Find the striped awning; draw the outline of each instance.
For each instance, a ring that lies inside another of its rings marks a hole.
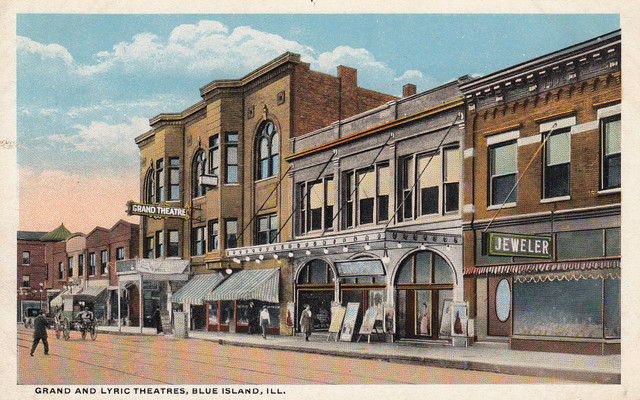
[[[564,262],[542,263],[520,264],[510,264],[497,266],[473,267],[465,268],[464,275],[502,274],[518,274],[548,272],[579,271],[593,270],[614,269],[620,268],[620,260],[600,260],[598,261]]]
[[[174,294],[173,293],[172,302],[178,303],[195,304],[199,305],[203,303],[204,296],[211,293],[213,289],[217,287],[224,279],[223,275],[219,273],[215,274],[206,274],[196,275]]]
[[[223,300],[258,300],[273,303],[279,302],[279,268],[273,269],[264,269],[242,270],[232,275],[219,286],[211,293],[205,296],[204,300],[212,301]]]
[[[63,305],[63,295],[69,294],[70,293],[70,289],[63,289],[57,296],[51,300],[51,306],[58,307],[62,307]]]

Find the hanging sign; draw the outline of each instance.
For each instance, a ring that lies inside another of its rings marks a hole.
[[[483,254],[493,256],[510,256],[540,258],[552,258],[553,254],[553,242],[551,237],[501,233],[494,232],[483,233]]]
[[[150,217],[157,219],[175,218],[184,219],[189,219],[190,217],[188,208],[155,204],[146,204],[129,201],[127,204],[127,211],[128,215],[138,215]]]
[[[367,259],[363,260],[356,260],[336,261],[335,265],[338,271],[338,275],[341,277],[370,276],[381,276],[385,275],[383,264],[380,259]]]

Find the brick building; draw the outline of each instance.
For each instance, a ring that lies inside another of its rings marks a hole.
[[[511,348],[601,354],[620,352],[620,153],[620,118],[621,102],[620,31],[616,31],[468,82],[461,86],[467,103],[466,149],[464,153],[464,193],[465,293],[471,307],[471,318],[475,318],[477,339],[508,338]]]
[[[17,285],[18,307],[18,321],[22,320],[27,309],[46,309],[47,301],[47,289],[49,286],[47,281],[46,244],[39,239],[47,233],[44,232],[17,231]]]
[[[239,286],[230,287],[228,294],[205,302],[202,292],[194,293],[195,282],[176,292],[184,282],[185,273],[210,276],[198,279],[198,287],[211,289],[220,282],[221,272],[226,276],[239,269],[258,271],[243,272],[245,281],[269,280],[281,303],[273,302],[273,293],[253,296],[253,307],[269,302],[272,315],[271,332],[279,332],[284,308],[280,306],[292,300],[291,264],[282,260],[265,261],[261,264],[239,260],[237,264],[224,254],[226,249],[257,244],[266,244],[285,241],[291,237],[291,226],[286,219],[290,216],[291,190],[289,170],[282,160],[291,153],[291,139],[395,99],[390,96],[357,87],[357,70],[340,66],[337,77],[315,72],[295,54],[286,53],[239,79],[214,81],[199,90],[203,100],[180,113],[159,115],[150,121],[152,129],[136,138],[141,158],[141,204],[146,205],[165,205],[172,218],[158,218],[157,208],[143,208],[140,233],[141,257],[148,260],[144,267],[139,260],[135,265],[121,264],[118,274],[128,281],[127,285],[148,298],[140,306],[153,296],[167,312],[172,302],[189,314],[192,327],[197,329],[245,331],[249,329],[250,302],[239,299]],[[151,270],[170,272],[157,279]],[[141,290],[146,284],[151,290]]]

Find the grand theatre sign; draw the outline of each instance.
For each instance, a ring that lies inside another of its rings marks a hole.
[[[138,215],[150,217],[157,219],[172,218],[189,219],[189,209],[180,207],[171,206],[155,204],[146,204],[129,201],[127,204],[128,209],[127,211],[128,215]]]

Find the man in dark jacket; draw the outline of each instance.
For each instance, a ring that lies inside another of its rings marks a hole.
[[[32,357],[34,354],[34,352],[40,340],[42,340],[44,347],[44,355],[48,355],[49,351],[48,341],[47,336],[47,322],[42,311],[41,310],[39,314],[34,320],[34,325],[33,342],[30,354]]]

